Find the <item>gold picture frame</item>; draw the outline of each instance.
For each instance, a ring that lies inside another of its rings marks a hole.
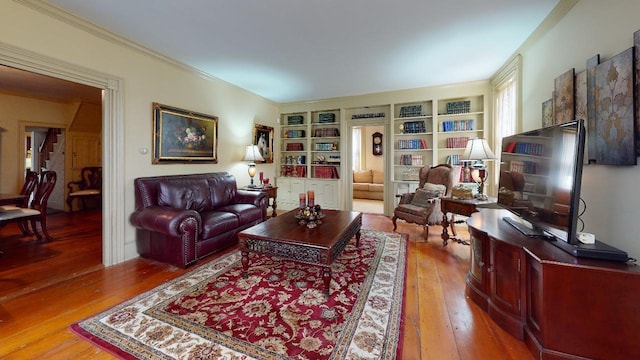
[[[153,142],[153,164],[202,162],[203,163],[217,163],[217,131],[218,117],[195,112],[153,102],[153,125],[154,129]]]
[[[261,156],[265,159],[264,163],[273,163],[274,161],[273,153],[274,135],[274,128],[265,125],[255,124],[254,128],[253,139],[253,144],[259,147]]]

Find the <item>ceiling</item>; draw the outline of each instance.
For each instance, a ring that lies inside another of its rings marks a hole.
[[[198,70],[279,103],[322,99],[488,79],[497,71],[557,5],[560,0],[452,0],[440,1],[418,0],[233,0],[191,0],[185,1],[163,0],[45,0],[50,4],[153,51],[190,66]]]

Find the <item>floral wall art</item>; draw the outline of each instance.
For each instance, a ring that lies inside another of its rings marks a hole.
[[[636,165],[635,134],[634,91],[634,48],[629,49],[598,65],[595,70],[595,85],[596,133],[595,138],[596,144],[595,164]]]
[[[217,163],[217,128],[218,118],[213,116],[155,103],[153,103],[153,123],[154,128],[153,151],[153,164],[172,162],[204,162]]]

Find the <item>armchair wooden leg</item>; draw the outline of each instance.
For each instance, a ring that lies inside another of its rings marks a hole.
[[[395,231],[397,227],[396,220],[397,220],[397,216],[394,215],[392,219],[393,227],[393,231]]]
[[[424,226],[425,231],[424,233],[425,241],[429,240],[428,239],[428,236],[429,226],[430,225],[426,224]]]

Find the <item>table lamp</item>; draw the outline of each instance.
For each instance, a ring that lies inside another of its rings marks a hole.
[[[250,175],[251,181],[249,187],[253,188],[257,186],[254,183],[254,177],[256,173],[256,166],[255,161],[265,161],[263,157],[261,156],[260,151],[257,145],[247,145],[245,151],[245,155],[242,161],[250,161],[248,171],[249,177]]]
[[[473,169],[471,173],[472,178],[478,185],[478,194],[480,198],[487,198],[483,193],[484,189],[484,185],[488,177],[488,172],[483,161],[496,159],[495,155],[485,139],[476,138],[468,140],[466,147],[461,160],[466,161],[476,161],[472,166]]]

